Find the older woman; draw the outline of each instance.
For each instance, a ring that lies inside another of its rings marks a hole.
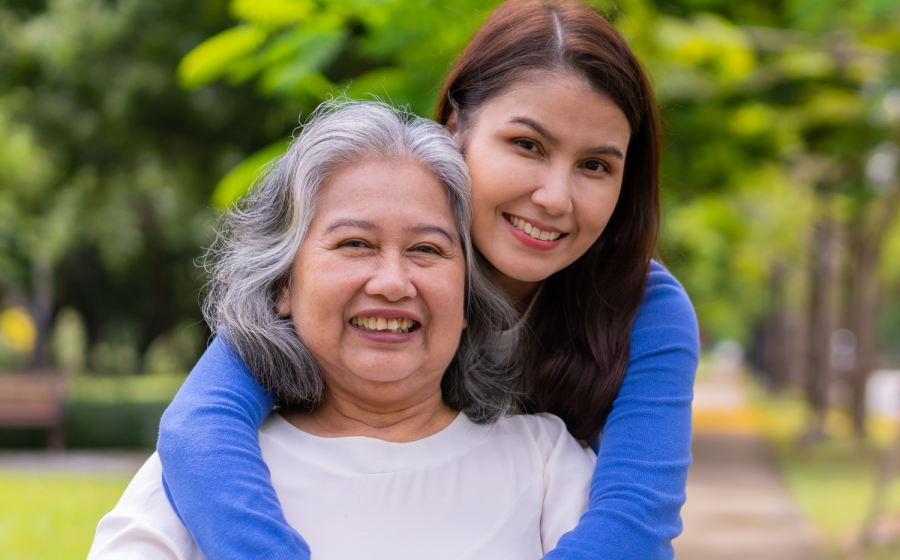
[[[469,238],[470,202],[467,168],[452,138],[439,126],[376,103],[342,103],[319,112],[241,210],[231,211],[214,253],[213,280],[206,306],[208,320],[285,404],[259,431],[260,446],[288,522],[306,537],[316,559],[541,558],[585,511],[595,456],[576,442],[553,415],[507,415],[512,400],[508,380],[492,360],[502,356],[494,335],[509,316],[504,300],[476,266]],[[138,473],[113,511],[101,520],[89,558],[199,558],[203,555],[167,500],[156,455]]]

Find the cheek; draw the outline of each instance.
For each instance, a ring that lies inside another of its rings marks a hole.
[[[583,194],[580,201],[576,201],[576,218],[580,230],[585,236],[596,240],[603,232],[616,206],[619,195],[619,189],[610,189],[603,191]]]
[[[493,217],[500,205],[528,195],[533,188],[533,173],[529,172],[524,165],[515,165],[514,156],[496,149],[492,152],[488,149],[483,149],[477,156],[467,157],[472,184],[474,219],[475,223],[481,217]]]
[[[347,277],[346,267],[342,270],[314,260],[296,268],[303,271],[293,276],[292,298],[293,315],[295,327],[305,342],[334,336],[343,328],[343,311],[352,295],[351,279]]]
[[[429,275],[428,284],[422,283],[423,286],[430,286],[427,293],[422,294],[430,302],[429,306],[432,316],[432,322],[437,328],[438,343],[455,346],[464,325],[465,285],[465,271],[455,268],[439,274]]]

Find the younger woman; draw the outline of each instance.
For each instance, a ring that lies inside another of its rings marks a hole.
[[[519,304],[523,317],[515,327],[521,368],[519,406],[528,413],[549,412],[562,418],[573,436],[591,442],[599,453],[587,510],[574,530],[562,537],[546,558],[670,560],[674,555],[670,541],[681,532],[680,514],[690,457],[691,399],[699,348],[696,318],[684,290],[662,266],[652,260],[659,230],[659,119],[649,80],[636,57],[610,23],[581,1],[512,0],[497,8],[458,59],[443,88],[436,114],[438,122],[450,127],[465,155],[473,183],[473,243],[489,264],[495,281]],[[220,337],[210,346],[163,418],[158,446],[170,500],[207,558],[310,558],[307,544],[286,522],[260,453],[257,432],[279,395],[270,394],[254,379],[268,373],[248,370]]]

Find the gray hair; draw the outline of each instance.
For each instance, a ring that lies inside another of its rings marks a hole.
[[[512,305],[475,259],[482,260],[472,248],[470,230],[472,214],[470,181],[465,161],[452,137],[443,126],[380,102],[340,99],[323,103],[312,115],[285,155],[269,164],[247,197],[224,213],[216,240],[205,256],[210,279],[203,307],[204,316],[213,331],[227,340],[259,382],[284,403],[312,407],[320,403],[325,385],[320,369],[298,335],[290,318],[281,316],[275,308],[279,287],[289,281],[294,262],[316,210],[317,194],[339,171],[371,155],[391,160],[413,160],[425,166],[445,186],[464,252],[466,264],[466,327],[456,354],[442,379],[442,397],[448,405],[467,414],[475,422],[491,422],[511,408],[513,369],[507,366],[498,338],[503,327],[512,323],[515,315]]]

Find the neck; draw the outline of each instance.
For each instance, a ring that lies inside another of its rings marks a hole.
[[[340,392],[326,389],[322,404],[312,411],[290,411],[282,414],[286,420],[301,430],[319,437],[342,437],[361,436],[399,443],[411,442],[431,436],[447,427],[456,417],[458,413],[443,402],[439,389],[421,400],[391,406],[378,403],[370,403]]]
[[[492,271],[492,277],[508,296],[520,306],[521,310],[525,310],[529,306],[541,284],[541,281],[529,282],[515,279],[504,274],[495,268]]]

